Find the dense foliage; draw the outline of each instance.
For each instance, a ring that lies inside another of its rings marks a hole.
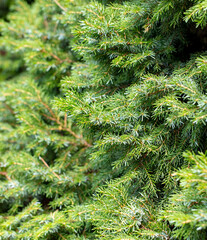
[[[207,57],[206,53],[207,41],[207,0],[149,0],[113,1],[65,0],[40,0],[32,1],[16,0],[11,2],[9,13],[1,15],[6,19],[0,21],[0,141],[0,239],[104,239],[108,240],[159,239],[176,239],[203,240],[207,238],[207,158],[206,154],[207,138],[206,124],[207,120]]]

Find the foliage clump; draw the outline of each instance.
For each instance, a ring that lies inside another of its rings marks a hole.
[[[0,56],[0,87],[0,137],[1,141],[0,152],[0,239],[120,239],[206,239],[207,218],[206,213],[206,185],[207,105],[206,6],[206,1],[179,0],[169,1],[164,0],[148,1],[139,0],[123,1],[77,1],[37,0],[31,3],[21,0],[11,1],[10,11],[0,23],[0,41],[1,47]]]

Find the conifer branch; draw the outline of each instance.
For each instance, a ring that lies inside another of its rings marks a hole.
[[[39,156],[39,158],[43,163],[53,174],[55,176],[60,180],[61,180],[60,176],[55,173],[49,166],[41,156]]]
[[[15,115],[15,113],[13,109],[5,102],[4,101],[4,106],[9,110],[12,115]]]
[[[59,233],[58,234],[62,239],[67,240],[64,236],[63,238],[63,235]]]
[[[66,9],[60,4],[58,0],[54,0],[54,1],[56,4],[57,5],[64,11],[66,12],[68,10]]]
[[[58,56],[51,52],[48,52],[44,49],[42,49],[41,52],[49,54],[51,56],[60,63],[66,62],[70,63],[74,63],[72,62],[74,61],[68,58],[64,59],[60,59]]]
[[[59,119],[59,118],[49,106],[48,104],[44,102],[40,96],[39,92],[40,91],[36,90],[37,92],[39,101],[41,102],[50,113],[53,116],[51,117],[45,114],[42,115],[44,116],[51,120],[56,122],[59,126],[59,128],[58,129],[54,128],[51,129],[56,130],[62,131],[60,130],[66,131],[71,134],[71,135],[77,139],[80,139],[81,141],[84,145],[84,146],[91,147],[91,143],[90,145],[86,140],[84,140],[82,135],[78,135],[73,131],[69,127],[65,126],[67,124],[66,117],[67,117],[65,114],[64,119],[64,123],[62,123]]]
[[[7,172],[0,172],[0,175],[2,175],[6,177],[8,181],[9,181],[13,180],[8,176]]]

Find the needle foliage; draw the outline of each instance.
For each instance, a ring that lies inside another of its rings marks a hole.
[[[0,56],[0,177],[0,239],[42,240],[65,239],[96,239],[111,240],[162,239],[199,240],[206,239],[207,217],[207,173],[206,166],[207,127],[207,56],[206,52],[207,44],[207,1],[189,0],[133,0],[129,1],[49,0],[40,0],[32,1],[16,0],[11,2],[9,14],[0,23],[0,43],[1,47]]]

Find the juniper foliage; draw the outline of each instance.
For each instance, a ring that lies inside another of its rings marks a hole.
[[[181,179],[181,186],[182,190],[176,194],[172,195],[169,205],[163,213],[162,211],[162,218],[169,220],[171,224],[174,224],[177,229],[173,233],[174,237],[178,239],[182,237],[185,239],[205,239],[206,235],[206,221],[207,217],[206,204],[206,189],[207,185],[206,178],[206,168],[207,158],[205,154],[201,153],[198,156],[190,152],[184,153],[184,157],[188,159],[189,162],[193,162],[195,165],[193,168],[183,169],[175,174]]]
[[[206,239],[206,157],[207,133],[206,129],[207,113],[206,77],[207,73],[206,39],[206,1],[188,0],[155,0],[146,2],[142,0],[120,1],[77,1],[37,0],[31,5],[22,0],[15,0],[6,21],[1,21],[0,30],[2,34],[0,41],[8,61],[1,65],[1,121],[0,208],[2,215],[0,222],[0,239],[178,239]]]

